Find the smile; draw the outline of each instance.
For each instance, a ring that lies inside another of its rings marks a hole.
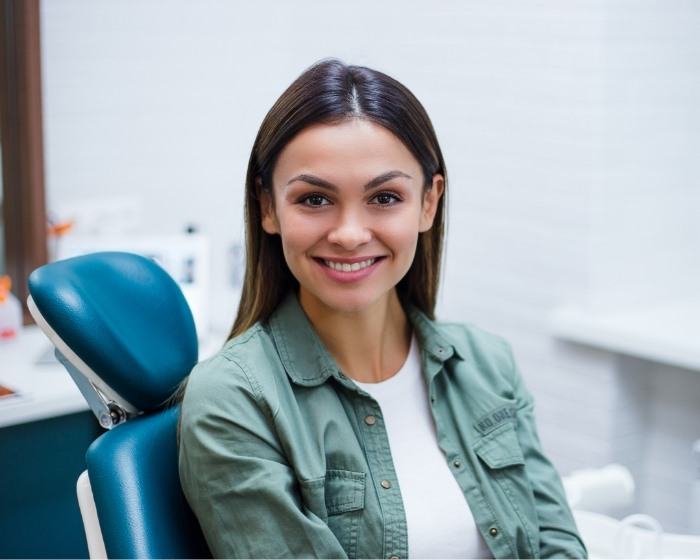
[[[328,260],[323,260],[324,264],[329,267],[335,270],[343,272],[348,272],[355,271],[366,268],[372,265],[378,259],[374,258],[350,264],[344,263],[335,262]]]
[[[345,284],[358,282],[366,278],[374,272],[386,256],[378,256],[355,261],[351,263],[347,262],[339,262],[328,259],[316,257],[313,259],[320,267],[328,279]]]

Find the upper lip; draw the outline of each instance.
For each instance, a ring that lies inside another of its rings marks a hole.
[[[377,255],[373,256],[369,256],[348,258],[338,257],[314,257],[316,258],[337,263],[350,264],[358,263],[369,260],[383,257],[383,255]]]

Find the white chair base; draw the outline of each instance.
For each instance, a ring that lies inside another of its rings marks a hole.
[[[89,554],[90,559],[107,559],[107,555],[96,509],[92,491],[87,471],[83,471],[79,477],[77,483],[77,489],[78,501],[86,536]]]

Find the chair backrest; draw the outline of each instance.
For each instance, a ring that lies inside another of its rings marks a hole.
[[[203,538],[200,528],[181,491],[177,468],[177,455],[175,435],[179,408],[172,408],[127,422],[100,436],[87,451],[87,467],[106,551],[109,558],[205,558],[211,556]]]
[[[211,557],[196,519],[187,504],[180,486],[177,465],[176,429],[179,407],[165,408],[164,403],[197,362],[198,345],[192,314],[176,282],[157,264],[144,257],[128,253],[109,252],[91,254],[48,264],[34,271],[29,279],[29,306],[36,321],[56,346],[57,355],[74,379],[103,426],[111,429],[93,442],[86,455],[88,472],[106,550],[110,558],[180,558]]]

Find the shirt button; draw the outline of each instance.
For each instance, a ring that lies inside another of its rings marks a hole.
[[[391,488],[391,483],[390,481],[385,479],[380,482],[380,484],[383,488],[387,489]]]
[[[498,529],[495,527],[491,527],[489,530],[490,535],[494,537],[498,535]]]
[[[376,422],[376,418],[375,416],[370,414],[371,415],[367,415],[364,420],[366,424],[371,426],[375,424]]]
[[[454,467],[459,468],[461,465],[461,461],[459,459],[455,459],[453,462]]]

